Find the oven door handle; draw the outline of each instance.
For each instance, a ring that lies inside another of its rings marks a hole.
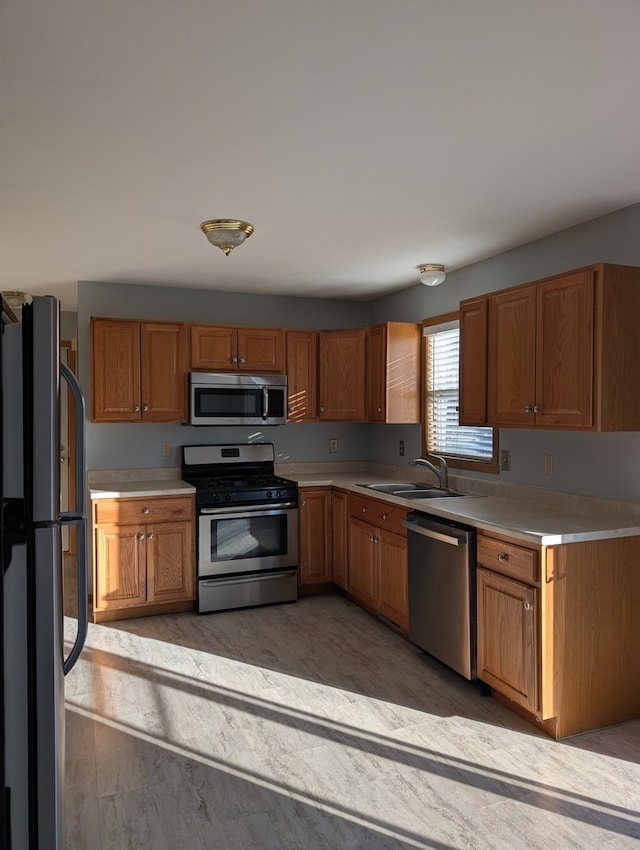
[[[233,513],[236,514],[248,515],[256,512],[277,511],[284,509],[297,508],[297,503],[292,501],[290,502],[262,504],[258,505],[242,506],[238,505],[229,507],[199,508],[199,515],[220,515]]]
[[[204,587],[217,587],[226,584],[233,584],[254,583],[258,581],[262,582],[270,580],[277,580],[284,577],[291,578],[297,574],[297,570],[288,570],[286,571],[280,571],[276,573],[261,574],[242,577],[235,576],[224,578],[209,580],[200,580],[200,585]]]

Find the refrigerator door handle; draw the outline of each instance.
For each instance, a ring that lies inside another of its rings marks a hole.
[[[80,386],[74,374],[67,365],[60,362],[60,375],[65,379],[74,398],[75,428],[75,511],[61,514],[62,519],[81,517],[85,515],[85,458],[84,435],[85,403]]]
[[[88,602],[87,579],[86,548],[86,518],[76,518],[68,520],[63,524],[71,524],[77,527],[77,589],[78,625],[76,639],[68,656],[63,663],[64,676],[73,668],[84,646],[88,629]]]

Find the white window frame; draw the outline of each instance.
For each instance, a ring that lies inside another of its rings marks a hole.
[[[423,451],[425,458],[432,454],[445,457],[449,467],[494,473],[498,473],[498,430],[487,426],[459,426],[451,421],[452,409],[458,410],[459,371],[454,365],[448,376],[457,386],[442,384],[440,390],[434,389],[432,381],[433,375],[430,360],[430,337],[436,334],[452,331],[460,327],[459,313],[455,312],[423,321],[422,358],[422,382],[423,392],[422,415]],[[477,439],[478,445],[486,447],[489,436],[491,443],[491,456],[486,451],[476,454],[468,449]],[[439,442],[434,440],[434,422],[436,416],[439,421]],[[438,398],[445,403],[437,404]],[[455,341],[442,339],[446,343]],[[446,348],[443,352],[446,358]]]

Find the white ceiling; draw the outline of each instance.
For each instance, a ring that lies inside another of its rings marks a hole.
[[[415,284],[418,264],[435,261],[454,269],[640,200],[640,111],[638,107],[640,3],[631,0],[237,0],[23,0],[5,5],[0,36],[1,133],[0,288],[59,295],[65,309],[74,309],[78,279],[315,296],[371,298]],[[228,258],[209,244],[198,228],[202,220],[219,217],[242,218],[255,224],[255,234]]]

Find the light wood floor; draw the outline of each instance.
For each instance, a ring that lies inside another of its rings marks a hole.
[[[638,848],[640,844],[640,721],[556,743],[423,653],[338,594],[304,599],[292,604],[202,616],[187,614],[154,617],[90,627],[86,649],[67,679],[67,850],[185,850],[254,848],[332,850],[399,848],[510,848]],[[65,623],[70,638],[76,623],[68,617]]]

